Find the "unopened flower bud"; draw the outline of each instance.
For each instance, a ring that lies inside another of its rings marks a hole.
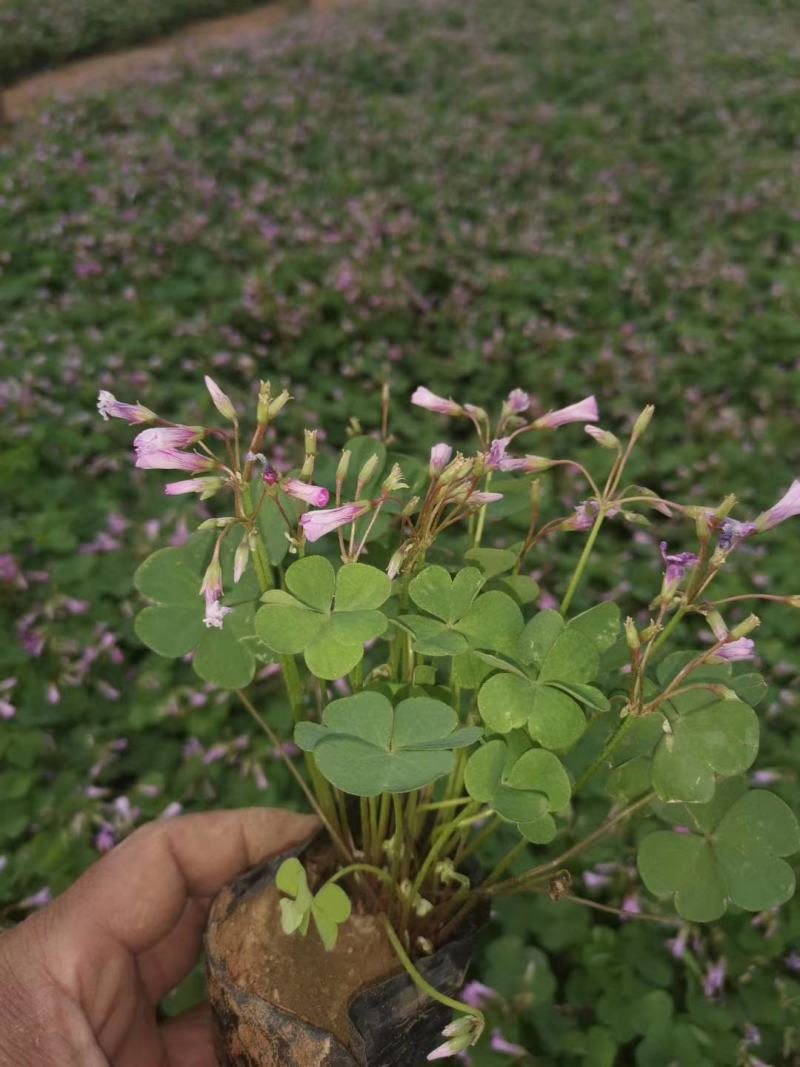
[[[655,409],[654,405],[647,405],[639,415],[635,421],[632,432],[632,440],[636,441],[645,433],[652,419]]]
[[[197,528],[198,530],[221,529],[226,527],[237,520],[232,516],[225,517],[216,517],[207,519],[200,523]]]
[[[271,385],[269,381],[261,381],[259,385],[259,389],[257,405],[257,421],[259,426],[265,426],[269,421],[269,407],[271,400]]]
[[[304,434],[305,454],[308,456],[316,456],[318,452],[317,444],[318,432],[316,429],[305,429]]]
[[[268,409],[268,416],[270,420],[276,417],[280,412],[292,398],[288,391],[284,389],[277,397],[270,402]]]
[[[337,485],[342,485],[347,475],[352,454],[351,449],[345,449],[342,453],[337,467],[336,476],[336,481]]]
[[[236,423],[237,419],[236,411],[230,399],[211,377],[205,376],[205,383],[214,405],[220,414],[225,418]]]
[[[403,517],[409,517],[414,514],[419,504],[420,500],[420,496],[413,496],[402,510],[401,515]]]
[[[730,631],[731,638],[737,639],[745,636],[751,632],[759,626],[761,622],[760,618],[756,614],[751,614]]]
[[[364,488],[377,471],[380,461],[379,454],[375,453],[364,463],[359,473],[355,497],[360,498]]]
[[[625,634],[628,647],[631,651],[637,651],[641,646],[641,641],[633,618],[627,617],[625,621]]]
[[[440,476],[440,482],[444,484],[448,484],[456,482],[466,477],[472,473],[474,466],[474,459],[465,457],[459,452],[454,459],[449,463]]]
[[[719,506],[713,513],[716,520],[721,523],[730,513],[738,501],[734,494],[730,494],[724,498],[724,499]]]
[[[250,545],[248,537],[243,537],[236,550],[234,557],[233,576],[233,580],[236,585],[239,582],[246,569],[250,554]]]
[[[603,448],[614,450],[621,450],[621,441],[612,433],[593,425],[589,424],[584,427],[584,431]]]

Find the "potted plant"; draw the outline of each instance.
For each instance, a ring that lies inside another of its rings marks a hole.
[[[737,546],[800,512],[800,482],[752,522],[733,519],[734,496],[709,506],[680,504],[625,480],[628,463],[654,412],[649,406],[634,421],[625,441],[599,426],[595,398],[534,416],[529,395],[514,389],[493,421],[484,410],[417,388],[412,403],[473,427],[478,443],[467,455],[438,443],[425,461],[392,452],[386,389],[380,436],[352,436],[339,455],[318,455],[317,430],[307,430],[299,469],[274,461],[288,452],[276,434],[290,394],[260,382],[253,424],[247,428],[230,398],[208,377],[206,384],[223,426],[181,425],[101,392],[99,413],[142,427],[134,441],[137,468],[183,471],[164,491],[220,504],[183,546],[156,551],[137,571],[136,586],[149,603],[135,619],[141,641],[163,656],[190,658],[202,679],[231,690],[276,746],[324,829],[308,849],[250,872],[220,895],[212,912],[207,939],[210,993],[220,1027],[220,1055],[226,1064],[405,1065],[463,1054],[485,1026],[481,1009],[458,998],[474,937],[493,898],[534,892],[573,902],[573,862],[597,841],[640,821],[637,864],[644,887],[683,921],[714,922],[730,907],[758,911],[787,902],[796,888],[787,857],[800,847],[796,818],[781,798],[743,778],[757,755],[763,679],[750,668],[758,619],[740,608],[755,599],[800,607],[800,597],[748,592],[715,600],[714,581],[735,556]],[[649,524],[651,517],[681,525],[693,547],[673,552],[662,542],[651,602],[623,618],[618,604],[604,597],[576,614],[572,606],[606,523]],[[587,534],[558,607],[541,606],[538,585],[527,571],[533,554],[553,554],[558,533]],[[546,457],[555,429],[576,422],[595,440],[601,477],[571,459]],[[555,514],[544,475],[564,468],[586,481],[586,498],[565,514]],[[279,675],[286,689],[301,766],[273,723],[266,688]],[[484,545],[487,523],[512,513],[526,517],[527,533],[504,544]],[[511,826],[516,840],[489,869],[481,865],[484,844]],[[603,819],[595,818],[598,796],[605,797]]]

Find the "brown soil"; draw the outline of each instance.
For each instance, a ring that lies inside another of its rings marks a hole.
[[[188,56],[217,48],[242,46],[250,43],[290,17],[305,12],[321,15],[346,5],[354,0],[279,0],[241,14],[194,22],[171,36],[140,47],[77,61],[57,70],[30,77],[0,94],[0,122],[5,104],[5,119],[15,121],[33,112],[53,96],[69,95],[143,78],[154,66],[177,63]]]
[[[284,935],[280,927],[279,892],[273,885],[262,892],[242,900],[215,933],[215,952],[226,961],[230,976],[236,986],[265,1000],[336,1036],[352,1052],[354,1035],[348,1012],[353,997],[364,988],[400,970],[397,960],[377,917],[355,914],[341,927],[335,950],[326,952],[313,925],[306,937]]]

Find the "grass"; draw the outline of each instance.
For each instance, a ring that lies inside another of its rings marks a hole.
[[[0,148],[0,489],[5,503],[0,540],[8,549],[0,609],[12,639],[0,647],[0,677],[14,677],[15,718],[0,724],[0,852],[8,857],[0,900],[18,918],[15,902],[47,885],[57,891],[94,857],[99,827],[130,828],[122,796],[148,818],[177,801],[187,808],[283,800],[289,791],[284,771],[246,725],[226,697],[202,689],[188,671],[144,653],[132,633],[132,569],[157,543],[183,535],[177,508],[130,465],[125,430],[98,422],[93,407],[98,386],[194,421],[204,371],[240,398],[259,376],[294,384],[297,424],[320,424],[339,442],[352,415],[368,429],[378,422],[381,381],[394,386],[393,426],[401,441],[422,447],[451,433],[450,426],[408,410],[407,396],[419,382],[472,403],[491,404],[516,385],[530,390],[544,409],[596,392],[607,428],[618,431],[650,400],[659,406],[639,472],[664,493],[700,501],[740,493],[743,518],[771,504],[800,470],[800,409],[796,47],[799,16],[794,3],[626,2],[610,10],[579,0],[553,7],[538,0],[403,0],[323,23],[300,21],[262,43],[164,71],[148,84],[52,106]],[[655,931],[590,921],[570,906],[524,901],[503,905],[482,976],[512,997],[532,981],[536,1007],[505,1019],[507,1037],[533,1043],[543,1063],[731,1064],[742,1053],[745,1022],[762,1028],[764,1059],[793,1054],[799,987],[784,959],[800,922],[796,907],[769,934],[734,916],[675,962]],[[777,790],[796,805],[800,737],[793,722],[800,630],[794,614],[770,614],[757,638],[765,660],[776,663],[761,768],[777,776]],[[594,593],[652,579],[659,531],[645,531],[590,574]],[[768,587],[796,583],[796,551],[787,532],[741,553],[739,571]],[[731,978],[724,1004],[702,997],[702,972],[724,954]],[[610,896],[634,890],[626,850],[616,846],[596,859],[612,863]],[[545,590],[575,557],[567,554],[534,561]],[[646,1035],[636,1020],[650,1020],[662,1043]],[[575,494],[572,483],[555,481],[552,494]],[[507,1062],[487,1050],[477,1066]]]

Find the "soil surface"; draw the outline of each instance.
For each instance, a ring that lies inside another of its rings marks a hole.
[[[334,1034],[343,1045],[352,1051],[354,1033],[347,1009],[354,996],[363,989],[401,969],[380,923],[375,916],[354,914],[340,929],[335,949],[327,953],[313,925],[306,937],[284,935],[280,926],[279,892],[274,885],[257,894],[240,900],[235,909],[217,928],[215,935],[215,953],[226,962],[231,978],[238,988],[254,994],[322,1029]]]
[[[271,30],[289,17],[304,13],[323,15],[354,2],[354,0],[277,0],[271,3],[240,14],[198,21],[167,37],[133,49],[96,56],[74,62],[59,69],[28,77],[0,94],[0,116],[4,103],[6,119],[14,122],[34,112],[52,97],[75,94],[82,91],[108,87],[124,82],[143,78],[155,66],[179,62],[188,56],[218,48],[244,46]]]

